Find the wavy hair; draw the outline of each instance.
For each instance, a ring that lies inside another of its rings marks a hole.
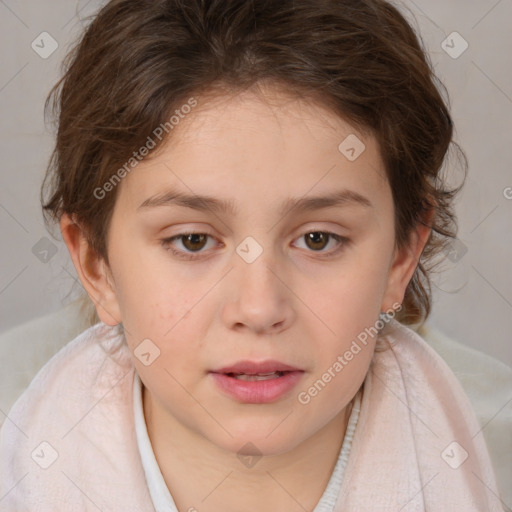
[[[116,188],[99,201],[93,193],[146,141],[156,127],[168,121],[168,115],[194,95],[237,93],[264,82],[275,83],[298,97],[309,97],[327,107],[364,133],[371,133],[377,140],[395,203],[395,247],[402,248],[417,223],[425,223],[427,211],[435,210],[429,224],[432,231],[408,287],[397,320],[410,325],[424,322],[431,311],[431,273],[457,234],[457,224],[452,201],[463,185],[450,190],[441,173],[450,144],[456,148],[467,172],[467,158],[454,140],[447,90],[437,78],[421,40],[398,7],[380,0],[112,0],[99,10],[72,47],[63,64],[63,76],[48,94],[44,109],[58,124],[56,142],[41,190],[42,211],[48,225],[67,212],[83,226],[91,246],[108,262],[106,247],[108,228],[117,194]]]

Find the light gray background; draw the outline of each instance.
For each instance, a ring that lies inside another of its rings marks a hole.
[[[512,0],[447,1],[443,0],[404,0],[402,4],[411,9],[438,75],[448,88],[456,130],[455,140],[463,147],[469,159],[469,173],[466,186],[458,201],[459,239],[467,251],[460,259],[447,257],[443,263],[444,272],[434,278],[434,310],[429,322],[453,338],[487,353],[512,366],[512,273],[511,269],[512,251],[512,44],[510,25],[512,18]],[[43,114],[44,101],[49,90],[59,77],[61,60],[85,23],[82,19],[96,10],[99,1],[46,0],[32,1],[0,0],[0,40],[2,44],[2,65],[0,69],[0,145],[2,162],[0,196],[1,261],[0,270],[0,332],[28,320],[57,310],[77,293],[68,295],[75,282],[76,274],[64,243],[50,238],[43,223],[39,201],[39,189],[53,144],[53,133],[50,125],[45,126]],[[48,32],[58,43],[58,49],[46,59],[41,58],[30,45],[43,32]],[[32,249],[45,236],[57,246],[57,252],[46,264],[36,257]],[[445,39],[455,52],[461,48],[461,41],[449,35],[457,31],[470,46],[458,59],[451,56],[441,46]],[[450,182],[457,183],[457,167]]]

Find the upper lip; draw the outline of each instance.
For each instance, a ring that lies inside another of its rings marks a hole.
[[[229,366],[227,366],[211,371],[214,373],[241,373],[249,375],[253,375],[265,373],[270,373],[278,371],[303,371],[300,369],[278,361],[272,360],[261,361],[261,362],[247,360],[243,360],[235,363]]]

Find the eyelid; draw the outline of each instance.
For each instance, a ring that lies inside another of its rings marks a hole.
[[[306,252],[314,254],[319,258],[328,258],[336,255],[352,242],[351,240],[345,236],[323,228],[313,226],[301,231],[300,234],[294,237],[294,241],[303,237],[307,234],[318,232],[326,234],[331,238],[337,241],[338,247],[329,251],[315,251],[311,250]],[[205,235],[210,238],[216,239],[216,237],[207,231],[185,231],[161,240],[161,244],[168,250],[180,259],[191,260],[198,260],[208,256],[202,256],[205,251],[201,250],[197,252],[191,252],[174,249],[172,243],[176,240],[188,235]]]
[[[184,231],[170,237],[165,238],[161,240],[161,244],[171,252],[179,258],[189,260],[202,258],[203,251],[195,252],[190,252],[179,250],[173,248],[172,243],[176,240],[189,235],[205,235],[212,239],[217,239],[212,234],[205,231],[195,231],[192,230],[188,231]]]

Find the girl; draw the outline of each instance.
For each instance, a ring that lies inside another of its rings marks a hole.
[[[102,8],[66,60],[66,73],[47,98],[59,112],[57,142],[48,170],[43,206],[50,219],[57,220],[83,287],[95,305],[99,322],[66,345],[41,371],[11,410],[0,434],[1,510],[204,511],[348,511],[503,510],[482,432],[460,384],[441,358],[409,327],[426,320],[430,311],[429,274],[435,257],[455,238],[454,191],[447,189],[439,174],[453,135],[452,121],[425,53],[411,27],[397,9],[383,0],[221,0],[113,0]]]

